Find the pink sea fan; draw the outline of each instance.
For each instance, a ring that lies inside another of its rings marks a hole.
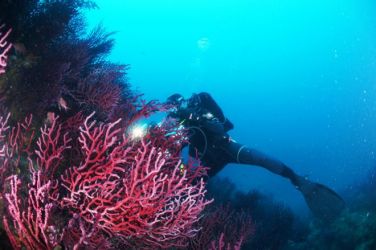
[[[38,143],[33,155],[30,149],[31,139],[25,140],[24,139],[30,130],[31,117],[23,123],[19,123],[16,128],[11,129],[8,140],[4,140],[4,154],[0,154],[2,158],[3,168],[8,168],[12,167],[17,168],[27,164],[29,177],[32,181],[25,186],[19,174],[14,174],[6,178],[3,187],[2,193],[5,198],[7,207],[7,212],[3,217],[3,224],[14,249],[20,249],[24,247],[28,249],[52,249],[61,242],[62,232],[56,225],[53,218],[54,209],[57,207],[55,202],[58,198],[58,181],[54,180],[53,175],[63,159],[63,154],[64,150],[69,149],[69,140],[67,135],[60,136],[61,128],[54,119],[50,126],[46,126],[40,130],[41,134],[37,142]],[[1,128],[7,128],[6,123],[7,119],[0,119],[1,125],[0,132],[7,132]],[[22,197],[22,193],[27,193],[26,198]],[[2,138],[5,139],[4,133],[0,133]],[[20,150],[25,148],[26,144],[28,150]],[[27,153],[26,160],[23,151]]]
[[[155,145],[150,141],[143,139],[139,141],[131,141],[119,126],[120,120],[113,123],[97,125],[89,116],[81,128],[80,141],[83,151],[83,160],[79,166],[75,166],[67,170],[62,179],[63,185],[67,191],[67,195],[61,201],[61,206],[75,212],[88,223],[97,223],[99,228],[110,235],[116,235],[121,237],[130,245],[137,245],[167,248],[173,246],[184,246],[189,238],[195,236],[198,230],[194,225],[200,218],[200,213],[210,201],[205,199],[205,185],[202,179],[195,182],[187,177],[187,173],[179,171],[180,159],[170,153],[166,145]]]
[[[181,169],[180,151],[185,134],[178,131],[174,136],[165,136],[172,127],[162,124],[149,129],[144,137],[133,141],[128,134],[129,127],[122,127],[120,120],[110,123],[98,123],[92,119],[93,114],[84,120],[78,132],[71,135],[67,132],[69,126],[76,127],[79,117],[69,124],[61,123],[54,115],[35,137],[31,116],[14,127],[7,125],[8,118],[0,118],[0,141],[3,146],[0,150],[0,160],[3,177],[1,193],[6,207],[3,217],[4,227],[14,249],[52,249],[60,245],[68,248],[79,249],[88,249],[99,245],[104,249],[109,249],[114,240],[125,247],[154,248],[185,247],[189,239],[195,236],[199,230],[198,222],[202,211],[211,201],[205,199],[206,190],[200,165],[191,171],[189,164]],[[77,159],[70,160],[72,145],[81,145],[81,151],[73,154]]]

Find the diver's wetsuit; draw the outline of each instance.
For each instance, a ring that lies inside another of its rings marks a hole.
[[[292,170],[283,163],[256,150],[247,147],[238,143],[231,139],[227,132],[233,128],[233,124],[226,118],[218,105],[208,93],[199,93],[192,96],[185,105],[180,106],[176,111],[169,115],[179,120],[190,131],[189,140],[189,154],[193,157],[199,156],[204,166],[209,167],[208,176],[213,176],[223,169],[226,164],[233,163],[247,164],[261,166],[274,173],[290,179],[295,186],[297,176]]]

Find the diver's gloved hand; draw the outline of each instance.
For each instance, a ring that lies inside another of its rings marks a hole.
[[[196,116],[195,115],[195,110],[188,108],[182,108],[174,110],[169,113],[169,117],[176,119],[178,119],[181,123],[181,121],[190,120],[197,120]]]

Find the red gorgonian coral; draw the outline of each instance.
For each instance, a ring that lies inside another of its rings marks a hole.
[[[22,249],[24,246],[27,249],[52,249],[60,243],[63,233],[54,223],[53,217],[54,217],[53,211],[56,206],[56,201],[59,195],[58,190],[58,180],[53,179],[53,173],[60,165],[63,159],[63,154],[64,150],[69,149],[69,139],[66,134],[62,136],[60,134],[61,127],[53,120],[52,124],[41,129],[39,138],[36,143],[38,145],[33,153],[31,148],[34,136],[34,132],[31,126],[32,117],[26,118],[24,123],[18,123],[16,127],[11,128],[6,125],[9,115],[6,119],[0,118],[0,138],[3,145],[0,156],[1,160],[2,185],[2,189],[1,193],[5,200],[6,208],[6,212],[3,216],[3,225],[14,249]],[[27,167],[27,175],[22,177],[19,173],[23,167]],[[31,182],[23,182],[22,179],[29,179]]]
[[[189,238],[195,236],[197,230],[193,227],[200,217],[200,213],[209,202],[204,198],[205,188],[203,180],[192,180],[187,177],[187,171],[181,172],[179,167],[181,163],[179,156],[171,153],[169,149],[172,145],[160,143],[158,146],[152,143],[156,141],[143,138],[139,140],[131,140],[129,135],[117,125],[120,120],[113,123],[97,125],[95,121],[91,121],[89,116],[82,127],[79,140],[83,151],[83,161],[78,165],[68,169],[62,178],[62,184],[67,190],[67,195],[61,199],[61,206],[77,213],[86,221],[90,223],[97,223],[98,227],[110,235],[114,235],[122,237],[131,245],[167,247],[174,246],[184,246]]]
[[[183,247],[198,231],[196,223],[200,218],[200,213],[210,201],[205,199],[205,186],[200,174],[200,167],[191,168],[187,165],[182,172],[179,150],[184,137],[183,132],[169,133],[172,127],[165,125],[156,125],[147,132],[143,138],[131,139],[128,129],[120,126],[120,120],[112,123],[98,123],[92,119],[92,115],[86,118],[80,129],[79,137],[75,138],[66,133],[62,135],[62,126],[54,116],[49,125],[40,130],[40,134],[35,144],[33,139],[34,133],[26,126],[19,125],[19,130],[7,127],[7,119],[1,119],[0,138],[3,145],[0,153],[3,173],[11,173],[4,178],[2,193],[7,207],[3,221],[8,235],[14,248],[19,249],[23,247],[30,249],[52,249],[58,245],[62,245],[68,249],[89,248],[99,244],[98,239],[102,239],[103,248],[109,248],[114,239],[129,247],[154,248]],[[66,158],[74,140],[78,140],[82,149],[79,161]],[[23,168],[27,167],[23,177],[17,174],[16,168]],[[26,124],[30,124],[30,119],[26,119]],[[16,135],[19,140],[11,139]],[[80,163],[71,166],[75,161]]]

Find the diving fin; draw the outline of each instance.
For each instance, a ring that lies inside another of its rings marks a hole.
[[[344,201],[336,192],[329,188],[321,184],[312,182],[300,176],[297,185],[298,190],[302,193],[307,204],[310,209],[315,217],[321,220],[326,221],[330,221],[338,217],[344,209],[345,209],[346,205]]]

